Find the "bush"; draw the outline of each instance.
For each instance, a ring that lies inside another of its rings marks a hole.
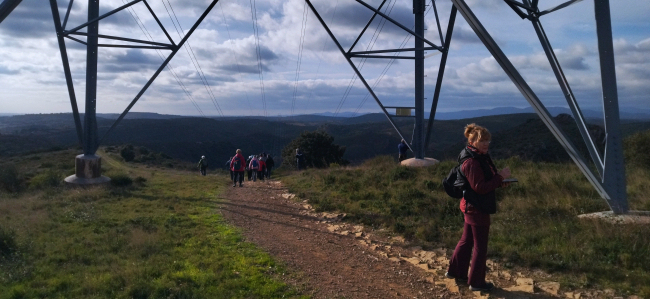
[[[8,230],[0,226],[0,256],[6,257],[10,255],[15,252],[17,247],[15,239],[16,235],[13,230]]]
[[[399,166],[393,169],[390,173],[390,177],[392,181],[405,180],[409,180],[413,179],[416,175],[417,174],[415,170],[411,167]]]
[[[8,192],[15,192],[19,191],[22,180],[16,168],[13,164],[7,164],[9,165],[4,165],[0,167],[0,190]]]
[[[63,176],[59,173],[51,169],[45,171],[40,173],[35,176],[30,180],[29,187],[35,189],[41,189],[59,186],[63,180]]]
[[[296,168],[295,162],[296,160],[295,156],[297,147],[301,150],[304,156],[304,161],[305,167],[323,168],[328,167],[334,163],[338,166],[347,165],[349,162],[342,158],[347,147],[333,144],[334,138],[330,135],[323,131],[318,130],[313,132],[305,131],[297,138],[291,141],[282,151],[282,155],[283,167]]]
[[[118,187],[124,187],[132,185],[133,181],[128,175],[124,174],[117,174],[111,176],[111,182],[110,180],[111,185]]]
[[[133,161],[133,160],[135,157],[135,152],[132,145],[128,145],[126,146],[120,150],[120,156],[125,160],[123,161],[128,162]]]
[[[144,185],[144,184],[147,180],[146,178],[139,176],[134,179],[134,183],[138,185]]]

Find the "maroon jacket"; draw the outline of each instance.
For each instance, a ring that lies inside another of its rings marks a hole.
[[[471,188],[478,194],[486,194],[501,186],[503,179],[503,177],[497,173],[497,169],[490,167],[490,169],[494,175],[491,179],[486,180],[485,174],[481,165],[478,160],[471,158],[464,161],[460,169],[467,179]],[[472,205],[470,204],[463,198],[460,203],[460,208],[464,213],[466,222],[471,225],[484,226],[490,225],[490,215],[482,212]],[[476,152],[476,150],[472,147],[468,146],[467,149]]]
[[[246,163],[246,161],[241,153],[237,153],[233,158],[231,161],[230,168],[231,166],[230,170],[235,171],[241,171],[241,172],[245,171]],[[241,168],[237,169],[234,168],[235,164],[234,162],[236,158],[239,158],[240,160],[240,167]]]

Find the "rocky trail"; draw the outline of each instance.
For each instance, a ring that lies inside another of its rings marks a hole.
[[[318,298],[613,298],[613,292],[609,290],[602,291],[590,290],[562,292],[559,283],[552,281],[552,277],[539,271],[527,271],[505,270],[498,263],[488,260],[488,280],[495,283],[496,287],[491,293],[471,292],[466,285],[457,285],[454,280],[444,278],[451,250],[440,248],[433,250],[423,250],[419,247],[410,246],[402,237],[392,236],[386,231],[377,230],[341,221],[343,214],[329,213],[316,213],[306,201],[299,202],[277,181],[244,182],[244,187],[230,187],[221,198],[216,199],[223,216],[232,224],[242,229],[245,240],[256,244],[280,261],[286,264],[292,274],[280,275],[288,284],[295,286],[301,293]]]

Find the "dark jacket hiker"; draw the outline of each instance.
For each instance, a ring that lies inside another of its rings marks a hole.
[[[460,202],[460,208],[464,216],[464,224],[463,233],[450,260],[448,271],[445,275],[449,278],[455,278],[457,282],[467,282],[471,291],[490,291],[495,285],[485,281],[487,249],[488,245],[489,229],[491,222],[490,215],[496,212],[495,188],[508,185],[503,183],[504,179],[510,176],[510,171],[507,167],[498,172],[488,153],[491,136],[488,130],[475,124],[466,125],[464,134],[468,141],[467,147],[462,150],[458,158],[459,166],[456,170],[457,179],[454,185],[460,186],[463,191],[463,197]],[[447,186],[450,182],[446,180],[443,184]]]

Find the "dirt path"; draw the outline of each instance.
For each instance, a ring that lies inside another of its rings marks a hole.
[[[297,202],[277,181],[251,182],[246,181],[243,187],[229,188],[218,203],[223,214],[229,222],[243,229],[245,239],[256,244],[287,265],[295,275],[287,275],[285,279],[288,283],[295,286],[303,293],[319,298],[488,298],[487,294],[469,291],[466,285],[457,286],[453,280],[445,279],[443,275],[448,264],[448,254],[444,248],[426,252],[417,247],[409,247],[401,237],[389,237],[387,233],[341,222],[342,215],[327,213],[315,213],[308,204]],[[559,284],[535,282],[521,274],[498,270],[498,265],[489,262],[488,266],[492,269],[488,276],[499,288],[490,293],[497,298],[548,298],[557,297]],[[586,294],[579,298],[591,297]]]

